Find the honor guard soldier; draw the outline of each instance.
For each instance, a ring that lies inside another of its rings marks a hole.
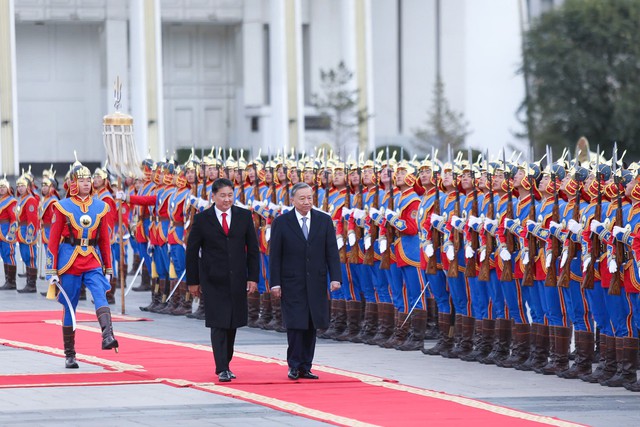
[[[109,179],[109,175],[105,166],[104,168],[96,168],[93,175],[93,187],[94,193],[93,197],[105,203],[109,206],[109,212],[105,220],[109,231],[111,246],[112,260],[115,260],[115,254],[117,253],[119,258],[119,247],[116,241],[116,230],[118,219],[118,211]],[[116,278],[118,273],[114,268],[115,275],[110,276],[110,283],[111,287],[107,297],[109,304],[115,304],[115,294],[118,282]]]
[[[22,259],[26,265],[27,277],[27,285],[22,289],[18,290],[19,293],[36,293],[37,265],[37,234],[39,229],[38,206],[38,199],[31,192],[31,183],[24,174],[16,181],[17,204],[16,209],[17,219],[19,223],[17,238]]]
[[[152,260],[148,250],[151,221],[150,207],[142,205],[132,205],[131,209],[133,213],[132,224],[132,230],[133,238],[131,242],[134,249],[134,253],[138,253],[143,263],[141,274],[141,282],[140,286],[133,287],[132,290],[138,292],[142,292],[151,290],[151,282]],[[149,158],[142,161],[141,167],[143,174],[142,180],[136,178],[134,186],[135,190],[129,193],[129,196],[147,196],[153,193],[155,189],[155,183],[153,182],[154,168],[154,162]]]
[[[16,272],[15,249],[16,237],[18,226],[15,210],[17,202],[12,193],[11,187],[6,177],[0,179],[0,254],[3,258],[5,277],[5,283],[0,288],[0,290],[12,290],[16,289]]]
[[[75,344],[74,318],[82,283],[89,289],[93,297],[98,321],[102,330],[102,350],[117,349],[118,343],[113,334],[111,315],[106,296],[110,288],[109,280],[113,272],[111,261],[110,238],[107,220],[109,208],[103,201],[91,197],[91,172],[77,161],[73,167],[70,176],[68,197],[54,203],[54,207],[47,258],[47,273],[50,277],[48,298],[53,298],[58,288],[58,300],[63,306],[64,317],[62,327],[66,368],[79,368],[76,361]]]

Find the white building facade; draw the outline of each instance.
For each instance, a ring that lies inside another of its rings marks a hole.
[[[412,153],[413,131],[424,124],[431,106],[436,74],[439,69],[451,107],[464,114],[471,132],[466,143],[474,148],[496,151],[508,144],[528,145],[513,135],[523,129],[515,114],[524,97],[524,80],[517,72],[521,60],[522,22],[527,20],[529,3],[522,0],[66,0],[4,0],[0,2],[0,156],[2,171],[14,175],[21,165],[69,162],[75,150],[81,161],[103,162],[102,117],[113,111],[112,83],[118,75],[123,82],[123,110],[133,116],[139,154],[157,159],[176,150],[191,147],[207,152],[214,147],[242,148],[255,154],[293,148],[310,152],[319,144],[331,142],[331,133],[318,128],[318,112],[310,105],[312,94],[320,91],[320,70],[334,69],[341,60],[354,72],[353,87],[360,92],[360,106],[370,117],[347,150],[370,150],[386,144],[402,145]]]

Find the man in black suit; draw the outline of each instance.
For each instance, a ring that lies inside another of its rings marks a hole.
[[[297,183],[292,188],[291,193],[294,209],[276,218],[271,225],[270,258],[270,280],[272,297],[281,298],[283,322],[287,329],[288,344],[287,359],[289,368],[288,377],[293,380],[300,378],[315,379],[319,378],[311,370],[315,348],[317,328],[327,328],[329,324],[329,303],[326,277],[330,277],[330,291],[340,289],[341,272],[336,241],[336,234],[331,217],[317,210],[313,210],[313,196],[311,187],[305,183]]]
[[[260,268],[258,243],[252,215],[248,210],[233,206],[234,198],[233,183],[226,179],[218,179],[212,184],[213,206],[195,216],[188,239],[186,253],[186,275],[190,293],[195,297],[204,298],[206,326],[211,328],[211,339],[217,373],[221,382],[231,381],[236,376],[229,370],[229,364],[232,358],[237,327],[246,326],[248,320],[247,293],[257,292],[257,284]]]

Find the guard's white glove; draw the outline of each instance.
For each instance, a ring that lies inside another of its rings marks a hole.
[[[342,218],[344,218],[348,220],[350,219],[350,215],[353,213],[353,209],[347,208],[348,207],[343,207],[341,213]]]
[[[526,222],[527,226],[534,226],[534,227],[540,224],[538,224],[538,223],[532,220],[528,219],[527,220]]]
[[[268,205],[269,210],[273,211],[274,212],[278,212],[281,210],[281,206],[277,204],[275,204],[271,202],[269,202]]]
[[[434,247],[432,243],[428,243],[425,247],[425,253],[428,258],[431,258],[434,254]]]
[[[258,207],[262,206],[262,202],[257,200],[253,200],[251,205],[254,210],[260,208]],[[193,195],[192,197],[195,199],[195,198]]]
[[[111,274],[105,274],[105,277],[108,283],[109,281],[110,283],[112,276]]]
[[[470,259],[473,258],[474,254],[474,252],[473,248],[469,245],[465,245],[465,257],[466,259]]]
[[[371,237],[372,236],[368,235],[364,237],[364,246],[365,250],[369,250],[369,249],[371,246]]]
[[[599,227],[603,226],[605,225],[601,222],[594,219],[593,218],[590,224],[590,229],[592,233],[596,233],[599,231],[597,231]]]
[[[610,261],[609,259],[608,266],[609,272],[612,274],[617,272],[618,271],[618,267],[615,259],[611,259]]]
[[[486,248],[482,248],[480,252],[479,259],[480,262],[484,262],[484,261],[486,258]]]
[[[562,269],[564,267],[568,258],[568,248],[564,247],[562,251],[562,255],[561,259],[560,266]]]
[[[552,252],[551,254],[550,252],[546,254],[545,259],[545,265],[547,269],[549,269],[551,265],[552,259]]]
[[[354,247],[356,244],[356,237],[354,232],[348,232],[348,242],[350,247]]]
[[[510,261],[511,259],[511,254],[507,249],[506,247],[501,247],[500,250],[499,254],[500,258],[504,261]]]
[[[359,220],[365,217],[366,215],[366,214],[365,210],[356,208],[354,208],[353,211],[353,215],[354,219]]]
[[[281,206],[281,213],[283,213],[283,214],[288,212],[293,209],[293,206],[283,206],[285,205]]]
[[[201,198],[198,198],[197,205],[198,209],[208,208],[209,205],[209,201],[206,200]]]
[[[339,250],[344,246],[344,240],[342,236],[340,235],[339,234],[336,238],[338,251]]]
[[[522,251],[521,256],[521,260],[523,265],[528,265],[529,261],[529,253],[528,249],[526,249]]]
[[[388,244],[387,239],[385,238],[381,239],[379,239],[379,249],[381,253],[383,253],[387,250]]]
[[[477,217],[472,215],[471,214],[468,218],[468,223],[470,227],[473,227],[477,225],[481,226],[483,224],[484,220],[484,218]]]
[[[448,260],[450,261],[454,260],[455,254],[454,247],[452,243],[450,242],[448,242],[444,244],[444,248],[445,254]]]
[[[117,200],[126,201],[126,198],[127,196],[125,192],[121,190],[118,190],[115,195],[115,199]]]
[[[398,214],[395,210],[389,209],[388,208],[385,212],[385,216],[388,221],[392,219],[393,218],[398,216]]]
[[[155,249],[153,244],[149,243],[147,247],[147,254],[151,256],[153,256],[154,250]]]
[[[484,222],[484,226],[485,230],[489,231],[490,226],[497,227],[498,223],[498,220],[494,220],[487,218],[485,218]]]
[[[269,242],[270,240],[271,233],[271,229],[269,226],[265,231],[265,238],[266,242]]]
[[[583,272],[584,274],[587,270],[591,262],[591,257],[588,253],[583,259],[582,273]]]
[[[626,233],[631,230],[630,229],[630,225],[628,224],[624,227],[614,226],[613,229],[613,233],[615,238],[619,240],[621,240],[625,233]]]
[[[552,227],[557,228],[561,230],[565,228],[564,227],[563,224],[558,223],[554,221],[550,221],[549,225],[551,229]]]
[[[60,282],[60,280],[58,276],[56,275],[51,275],[49,279],[49,285],[55,285],[55,284]]]
[[[570,219],[567,224],[568,229],[574,234],[579,235],[582,233],[582,225],[576,221],[572,219]]]
[[[234,205],[241,208],[245,209],[249,209],[249,207],[238,200],[236,201],[235,201]]]
[[[437,221],[445,221],[445,217],[434,213],[432,213],[431,216],[431,222],[433,223]]]

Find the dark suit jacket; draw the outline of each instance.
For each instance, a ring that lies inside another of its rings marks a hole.
[[[327,283],[328,276],[333,281],[341,281],[341,272],[336,241],[336,234],[332,219],[322,212],[311,210],[311,221],[308,241],[304,237],[294,209],[276,218],[271,225],[270,256],[270,286],[281,286],[283,322],[288,329],[309,329],[309,315],[311,315],[315,328],[327,328],[329,324],[329,305]]]
[[[186,256],[186,276],[188,285],[200,285],[205,304],[206,326],[231,329],[247,325],[247,281],[258,281],[260,268],[259,253],[256,232],[250,211],[235,206],[231,208],[231,221],[228,235],[226,237],[213,207],[195,215],[187,243]]]

